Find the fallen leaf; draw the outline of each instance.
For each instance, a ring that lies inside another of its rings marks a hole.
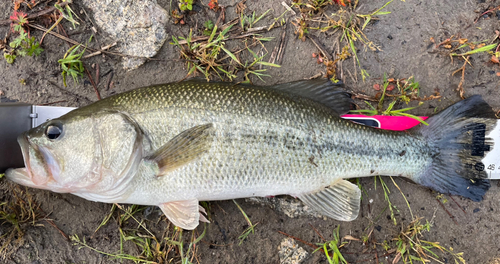
[[[380,91],[381,87],[380,89],[380,84],[374,84],[373,87],[374,90]]]
[[[490,60],[491,60],[491,62],[498,64],[500,62],[498,58],[497,57],[493,55]]]
[[[347,235],[343,237],[344,239],[348,240],[361,241],[361,240],[350,235]]]
[[[217,11],[219,8],[218,0],[211,0],[208,5],[210,9]]]
[[[391,84],[389,84],[386,89],[388,91],[392,91],[395,87],[395,85]]]
[[[500,78],[500,72],[498,72],[497,71],[496,76],[499,76]]]
[[[19,9],[22,2],[24,2],[24,0],[15,0],[14,3],[14,10],[18,10]]]
[[[392,264],[394,264],[398,263],[401,258],[401,254],[399,251],[394,258],[392,262]]]

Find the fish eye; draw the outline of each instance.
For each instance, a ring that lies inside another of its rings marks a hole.
[[[63,127],[61,123],[53,123],[46,126],[45,134],[49,139],[53,140],[58,139],[61,135],[63,131]]]

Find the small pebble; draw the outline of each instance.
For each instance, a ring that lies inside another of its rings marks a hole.
[[[280,245],[278,248],[279,252],[278,253],[280,260],[280,264],[299,264],[301,263],[308,258],[309,254],[308,252],[301,247],[299,247],[297,243],[291,238],[287,237],[282,240]]]

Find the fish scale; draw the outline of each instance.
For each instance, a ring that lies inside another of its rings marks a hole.
[[[71,112],[25,133],[19,139],[27,167],[8,171],[6,177],[24,185],[61,192],[69,192],[92,201],[157,205],[174,224],[186,229],[194,229],[200,221],[206,221],[197,201],[232,199],[256,196],[293,195],[324,215],[340,220],[349,221],[355,219],[359,211],[361,193],[357,186],[343,179],[380,175],[402,176],[441,192],[461,195],[479,201],[489,187],[481,156],[493,149],[485,135],[500,129],[487,113],[493,113],[480,97],[472,97],[459,103],[428,119],[429,125],[407,132],[384,131],[343,120],[338,116],[351,106],[349,95],[329,82],[313,80],[278,85],[270,88],[222,83],[207,83],[192,81],[147,87],[112,96]]]
[[[295,100],[281,94],[250,88],[237,89],[227,84],[211,90],[203,84],[185,86],[179,85],[157,87],[114,100],[114,107],[124,108],[150,137],[152,146],[161,146],[180,132],[194,126],[212,122],[216,129],[213,147],[202,157],[188,165],[154,181],[148,181],[155,176],[144,173],[134,183],[134,191],[126,203],[147,204],[152,200],[161,200],[162,193],[176,199],[216,200],[261,195],[264,189],[265,195],[296,194],[313,191],[338,179],[382,174],[411,176],[416,174],[430,163],[425,142],[421,139],[388,131],[376,130],[342,120],[328,108],[314,102],[302,103],[303,99]],[[141,98],[150,98],[162,94],[170,95],[164,103],[165,108],[157,106],[152,110],[154,104],[142,104]],[[421,151],[410,152],[402,156],[398,154],[408,147],[418,149],[425,148]],[[158,192],[153,194],[149,191],[152,184]],[[257,95],[265,98],[256,101]],[[347,135],[357,135],[355,139]]]

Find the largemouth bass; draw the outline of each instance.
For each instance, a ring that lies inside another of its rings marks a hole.
[[[482,160],[494,147],[488,136],[491,132],[499,130],[492,109],[478,96],[473,96],[450,107],[428,120],[428,125],[406,132],[384,131],[342,120],[338,115],[348,111],[352,103],[349,95],[331,83],[323,81],[302,81],[269,87],[256,87],[223,83],[204,83],[200,81],[187,81],[137,89],[110,97],[51,120],[19,136],[26,167],[7,171],[6,176],[19,184],[64,193],[70,193],[92,201],[159,206],[170,221],[183,229],[195,229],[201,221],[207,221],[199,201],[219,200],[257,196],[292,195],[326,216],[339,220],[348,221],[355,219],[359,211],[361,194],[358,187],[344,179],[379,175],[402,176],[440,192],[464,196],[476,201],[481,199],[490,186]]]

